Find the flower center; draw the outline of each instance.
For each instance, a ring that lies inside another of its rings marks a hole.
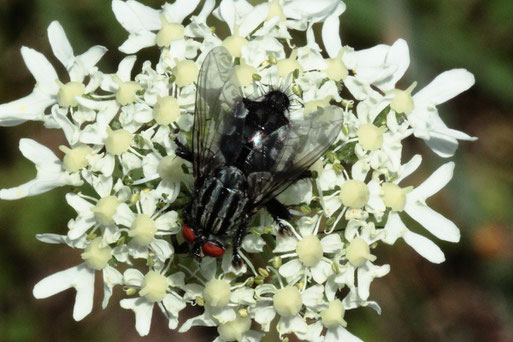
[[[177,99],[171,96],[166,96],[164,97],[159,97],[155,106],[154,105],[153,113],[155,121],[160,125],[168,125],[176,120],[180,114],[180,108]]]
[[[365,183],[359,180],[349,180],[342,184],[340,193],[339,197],[344,205],[351,208],[362,208],[368,202],[370,195],[369,189]]]
[[[282,8],[279,2],[279,0],[272,0],[269,4],[269,12],[268,16],[265,20],[269,20],[276,16],[280,16],[280,21],[282,21],[286,20],[286,16],[285,16]]]
[[[257,69],[252,66],[245,63],[241,59],[241,64],[234,67],[240,84],[243,87],[251,85],[253,81],[253,75],[258,73]]]
[[[229,52],[233,57],[241,57],[241,48],[248,43],[247,39],[239,35],[238,31],[239,31],[237,26],[236,25],[233,35],[229,36],[223,40],[222,44]]]
[[[112,257],[112,250],[109,246],[101,247],[100,246],[102,239],[98,237],[91,241],[89,245],[87,246],[85,250],[81,255],[82,258],[90,268],[97,270],[101,270],[106,267],[109,261]]]
[[[298,50],[294,49],[291,54],[289,58],[283,59],[278,61],[277,64],[278,72],[279,76],[284,77],[288,75],[290,73],[297,69],[299,70],[299,76],[301,76],[303,72],[303,68],[297,60],[297,51]]]
[[[325,327],[329,329],[331,328],[335,328],[340,325],[344,327],[347,326],[347,322],[343,318],[345,313],[345,309],[342,302],[339,300],[334,300],[329,303],[328,308],[324,310],[320,313],[321,317],[322,323]]]
[[[377,257],[371,254],[370,255],[370,250],[369,246],[365,240],[359,237],[352,240],[346,250],[346,256],[348,260],[353,266],[358,267],[362,266],[367,260],[374,261]]]
[[[366,150],[370,151],[374,151],[382,147],[383,141],[383,130],[377,127],[372,124],[361,124],[357,132],[358,139],[361,146]]]
[[[217,308],[224,307],[229,303],[231,292],[230,288],[230,284],[225,280],[219,279],[212,279],[206,283],[205,287],[203,291],[203,297],[206,303],[211,306]]]
[[[183,87],[191,84],[196,81],[199,73],[198,67],[193,60],[184,60],[177,63],[173,70],[174,74],[176,78],[175,82],[178,87]]]
[[[119,81],[118,84],[118,89],[116,95],[116,99],[119,104],[123,106],[135,102],[136,98],[136,92],[142,89],[142,87],[139,83],[131,81],[127,82],[123,82]]]
[[[397,113],[401,113],[408,114],[414,109],[414,102],[411,95],[412,92],[416,86],[416,81],[406,90],[402,91],[404,90],[395,89],[391,91],[395,95],[390,104],[391,109]]]
[[[77,96],[82,96],[85,92],[85,85],[79,82],[69,82],[65,84],[61,84],[57,96],[57,100],[58,104],[62,107],[74,107],[78,105],[78,103],[75,98]]]
[[[285,317],[289,317],[296,316],[299,312],[303,304],[301,295],[299,291],[296,287],[290,286],[286,286],[276,292],[273,298],[273,304],[276,311],[280,316]]]
[[[154,237],[157,230],[154,220],[147,215],[143,214],[139,214],[134,221],[131,227],[131,229],[128,233],[129,236],[132,237],[134,242],[141,246],[146,246],[150,244]]]
[[[406,194],[412,191],[413,187],[410,186],[406,188],[401,188],[397,185],[392,183],[385,183],[381,185],[383,193],[383,200],[386,206],[390,208],[394,211],[401,211],[404,209],[406,202]]]
[[[103,225],[106,226],[114,224],[112,217],[115,213],[120,203],[118,199],[114,196],[107,196],[100,199],[95,207],[90,209],[95,213],[95,217],[98,222]]]
[[[328,106],[331,99],[331,98],[332,97],[328,96],[323,99],[310,101],[306,103],[304,109],[304,113],[307,114],[316,111],[319,107],[323,108]]]
[[[184,178],[184,173],[182,169],[182,160],[178,157],[174,155],[168,155],[160,160],[157,170],[158,173],[162,179],[167,181],[176,183],[182,181]]]
[[[114,155],[119,155],[127,151],[129,148],[133,139],[133,134],[123,129],[119,129],[114,131],[109,127],[107,127],[107,132],[108,136],[105,142],[105,147],[107,152]]]
[[[87,156],[92,154],[93,150],[87,145],[82,145],[71,149],[66,146],[62,145],[58,148],[65,153],[63,160],[63,165],[66,170],[71,173],[77,172],[85,167],[89,164],[86,158]]]
[[[325,71],[329,78],[336,81],[344,80],[348,75],[348,70],[341,59],[343,54],[343,49],[340,49],[339,53],[335,58],[331,58],[326,60],[327,66]]]
[[[317,265],[321,260],[323,256],[323,251],[322,246],[319,239],[314,235],[309,235],[304,237],[298,242],[296,250],[300,261],[307,267],[312,267]]]
[[[251,325],[251,318],[248,316],[243,317],[238,314],[235,320],[219,325],[218,329],[219,336],[225,341],[242,341],[242,335],[250,329]]]
[[[172,41],[178,40],[184,38],[184,26],[180,24],[176,23],[171,23],[166,20],[162,14],[161,17],[162,27],[156,36],[156,42],[159,47],[169,47]]]
[[[138,295],[145,297],[148,301],[152,302],[156,302],[161,301],[165,297],[168,286],[167,278],[163,275],[158,272],[154,271],[149,271],[145,276],[140,290]]]

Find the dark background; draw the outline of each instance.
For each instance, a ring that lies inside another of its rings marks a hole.
[[[462,143],[455,157],[456,167],[454,178],[446,188],[428,201],[431,206],[455,222],[462,231],[462,240],[458,245],[437,241],[446,254],[447,260],[443,265],[434,265],[423,259],[401,241],[393,247],[381,246],[375,251],[379,262],[391,264],[391,274],[372,283],[371,297],[380,303],[384,313],[380,316],[366,308],[348,312],[346,318],[352,331],[367,341],[513,341],[513,195],[513,98],[511,94],[513,87],[513,2],[509,0],[430,0],[369,0],[363,1],[347,0],[348,9],[341,19],[342,42],[360,50],[381,43],[392,44],[398,37],[409,41],[412,63],[399,88],[405,89],[415,80],[419,81],[418,91],[440,72],[453,68],[466,68],[476,75],[476,85],[460,96],[439,108],[443,120],[451,127],[479,137],[476,143]],[[212,330],[197,330],[191,335],[172,335],[160,314],[155,310],[150,337],[142,339],[135,333],[133,312],[119,308],[121,289],[117,288],[108,308],[100,310],[101,285],[99,280],[94,312],[79,323],[72,320],[73,290],[42,300],[35,300],[32,295],[33,285],[43,277],[82,262],[78,252],[64,246],[46,245],[37,241],[33,235],[44,232],[65,233],[67,221],[75,214],[64,201],[65,189],[58,189],[46,194],[17,201],[0,201],[0,341],[7,341],[194,341],[212,341]],[[99,64],[102,71],[114,72],[123,55],[116,49],[128,35],[116,21],[107,0],[67,1],[27,0],[0,0],[0,104],[28,95],[35,82],[24,65],[19,51],[21,46],[26,45],[44,53],[61,74],[65,75],[63,68],[53,56],[47,39],[46,28],[53,19],[61,22],[77,55],[96,43],[111,49]],[[65,142],[60,130],[47,130],[39,123],[26,123],[13,128],[0,128],[0,188],[7,188],[27,181],[35,175],[33,165],[22,157],[17,146],[20,138],[29,137],[52,148],[61,157],[58,146]],[[420,141],[409,139],[405,146],[404,161],[417,152],[425,156],[421,169],[409,181],[416,186],[446,160],[439,159]],[[156,50],[146,49],[138,59],[156,59]],[[140,1],[157,8],[163,1]],[[192,316],[195,312],[187,312],[182,316]]]

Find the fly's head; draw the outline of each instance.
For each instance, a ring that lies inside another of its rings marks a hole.
[[[208,238],[201,233],[197,234],[194,229],[187,225],[183,225],[182,231],[184,238],[192,247],[191,253],[196,259],[201,260],[202,254],[213,257],[221,257],[226,251],[223,245],[219,241],[212,239]]]
[[[284,112],[289,109],[290,105],[291,105],[291,101],[288,95],[282,91],[278,90],[271,90],[271,91],[264,95],[264,102],[265,102],[270,105],[273,109],[280,113]]]

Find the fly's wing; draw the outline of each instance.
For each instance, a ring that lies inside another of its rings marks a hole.
[[[193,130],[192,148],[194,157],[193,168],[195,177],[203,177],[213,170],[225,164],[225,157],[220,149],[222,136],[230,131],[241,132],[236,126],[243,124],[245,111],[242,101],[242,92],[233,66],[231,54],[223,47],[219,46],[212,49],[207,56],[202,64],[198,79]]]
[[[343,120],[343,112],[341,108],[334,106],[329,106],[312,113],[306,114],[304,119],[291,121],[288,125],[282,127],[266,137],[262,143],[267,154],[274,164],[267,170],[256,170],[248,175],[249,196],[250,200],[257,208],[262,206],[268,201],[275,197],[288,187],[324,153],[335,141],[340,131]]]

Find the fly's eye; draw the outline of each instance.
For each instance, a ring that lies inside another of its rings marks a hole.
[[[191,244],[194,242],[195,238],[195,234],[193,230],[188,226],[187,225],[183,225],[182,230],[183,235],[186,241]]]
[[[225,252],[225,250],[222,246],[215,242],[212,242],[208,241],[210,242],[205,242],[202,247],[204,253],[209,256],[214,257],[218,257],[222,256]]]

